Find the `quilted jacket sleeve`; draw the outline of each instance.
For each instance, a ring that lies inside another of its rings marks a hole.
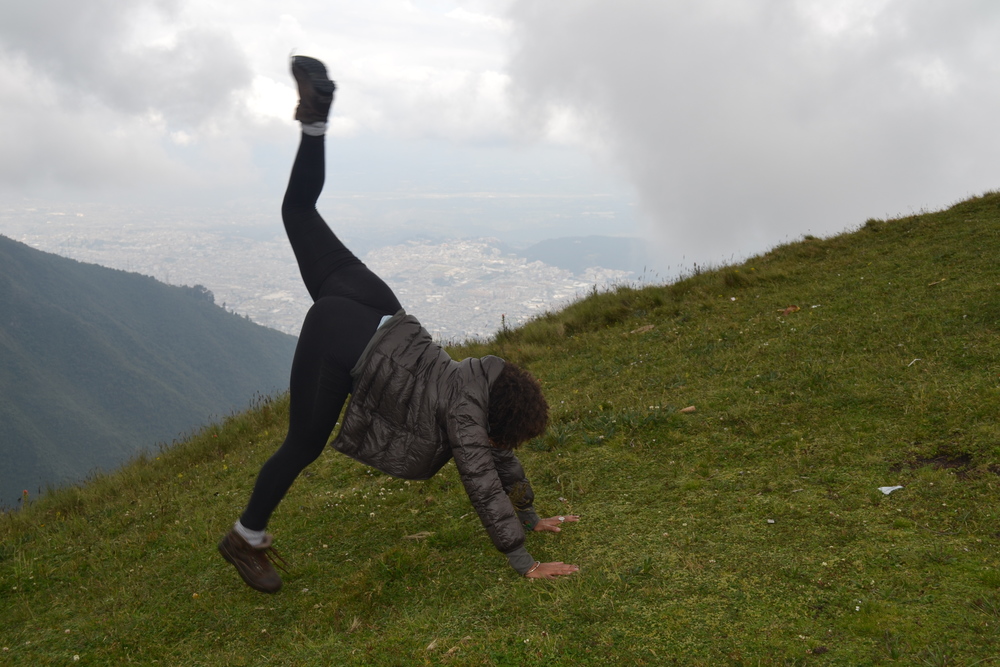
[[[520,522],[528,529],[532,529],[540,519],[533,508],[534,492],[516,455],[511,451],[492,448],[491,452],[504,490],[510,499]]]
[[[497,549],[505,555],[523,549],[525,534],[513,505],[506,491],[492,453],[494,449],[488,441],[484,406],[472,405],[465,403],[452,410],[447,422],[448,437],[452,447],[453,456],[464,487],[483,525]]]

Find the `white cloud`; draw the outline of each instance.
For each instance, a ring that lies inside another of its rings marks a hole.
[[[806,20],[807,25],[826,37],[837,39],[848,37],[870,38],[878,36],[879,30],[878,23],[884,12],[890,4],[890,0],[797,0],[796,5],[798,10]]]
[[[178,130],[170,133],[170,138],[173,143],[182,146],[186,146],[191,144],[195,141],[195,137],[188,133],[182,130]]]
[[[752,2],[635,0],[610,3],[591,0],[555,4],[518,0],[510,6],[517,49],[509,70],[519,118],[534,118],[537,129],[564,138],[576,136],[597,155],[617,164],[637,188],[645,213],[669,242],[668,253],[703,262],[742,256],[791,237],[840,231],[868,218],[942,206],[1000,184],[999,141],[993,122],[1000,102],[1000,5],[964,0],[945,4],[924,0]],[[567,133],[553,110],[582,124]]]
[[[262,119],[288,120],[292,118],[297,96],[294,84],[284,81],[278,81],[268,76],[259,74],[254,77],[246,102],[249,111],[255,116]]]
[[[0,188],[117,186],[170,190],[193,185],[207,192],[263,173],[253,162],[273,154],[272,142],[281,140],[285,157],[294,149],[296,92],[287,67],[290,53],[298,52],[323,58],[339,86],[330,132],[334,136],[376,135],[407,140],[488,141],[510,138],[502,47],[507,28],[495,9],[504,2],[306,0],[278,5],[260,0],[197,3],[192,0],[95,0],[83,3],[66,0],[38,0],[32,3],[5,3],[0,11],[0,122],[19,131],[0,134],[0,151],[8,158],[0,169]],[[61,158],[56,165],[41,147],[56,149]],[[246,182],[246,191],[255,191],[259,184]]]
[[[502,17],[486,13],[475,11],[470,11],[462,7],[458,7],[446,13],[446,17],[471,24],[477,28],[484,28],[493,32],[505,34],[510,31],[510,23]]]
[[[960,82],[959,76],[948,67],[940,57],[924,58],[903,66],[920,86],[930,93],[941,96],[947,96],[957,92]]]

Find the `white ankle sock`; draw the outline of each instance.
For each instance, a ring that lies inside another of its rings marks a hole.
[[[328,124],[327,122],[317,122],[313,123],[302,123],[302,132],[307,135],[312,136],[321,136],[325,134],[327,130]]]
[[[257,531],[249,529],[243,526],[241,522],[237,521],[234,526],[235,531],[239,534],[252,546],[258,546],[263,542],[265,534],[264,530]]]

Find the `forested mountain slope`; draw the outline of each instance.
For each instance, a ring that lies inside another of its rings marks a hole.
[[[246,409],[255,393],[270,394],[285,389],[295,338],[260,326],[214,305],[211,293],[202,288],[168,286],[148,277],[79,262],[42,252],[0,235],[0,461],[0,505],[12,506],[26,489],[33,497],[42,486],[83,478],[95,467],[109,469],[159,442],[168,442],[232,411]]]

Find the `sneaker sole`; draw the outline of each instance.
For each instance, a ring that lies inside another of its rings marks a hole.
[[[297,56],[293,58],[292,67],[293,74],[297,71],[302,72],[312,88],[318,94],[324,97],[333,95],[336,87],[333,81],[329,79],[326,69],[322,62],[316,59],[304,56]]]

